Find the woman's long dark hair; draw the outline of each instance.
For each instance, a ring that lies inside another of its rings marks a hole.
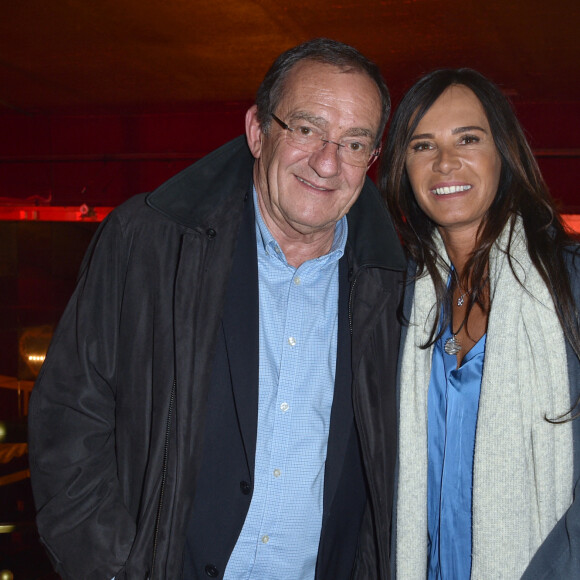
[[[460,283],[465,288],[471,287],[467,305],[469,313],[476,303],[486,310],[485,289],[490,249],[508,222],[511,226],[508,247],[511,243],[516,217],[521,216],[531,259],[540,274],[550,293],[565,336],[580,360],[580,339],[577,314],[568,273],[566,253],[577,254],[571,249],[575,241],[565,228],[520,125],[507,99],[495,84],[476,71],[466,68],[437,70],[420,79],[404,96],[393,117],[379,170],[379,186],[385,198],[407,253],[417,263],[417,277],[427,271],[434,281],[438,311],[450,313],[453,284],[448,287],[436,266],[438,258],[433,239],[434,222],[422,211],[415,199],[406,170],[406,156],[411,137],[422,118],[443,92],[450,86],[459,85],[469,88],[476,96],[484,109],[501,161],[501,170],[498,191],[477,232],[476,249],[466,263]],[[443,331],[439,332],[439,321],[435,321],[426,347],[434,343]]]

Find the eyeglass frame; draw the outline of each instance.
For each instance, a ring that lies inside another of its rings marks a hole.
[[[356,165],[343,160],[339,154],[339,159],[344,163],[353,167],[366,167],[367,170],[376,160],[380,154],[381,150],[381,146],[379,146],[374,148],[370,155],[368,160],[364,166]],[[292,133],[296,130],[291,127],[273,113],[270,113],[271,116],[281,128]],[[320,137],[320,141],[324,144],[333,144],[337,146],[337,151],[339,151],[347,145],[331,140]],[[311,151],[313,153],[322,150],[323,146],[318,150]]]

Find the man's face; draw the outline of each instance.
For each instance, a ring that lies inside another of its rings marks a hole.
[[[327,234],[341,217],[345,215],[356,200],[363,186],[367,168],[343,163],[336,144],[328,143],[315,152],[305,152],[295,147],[286,139],[285,130],[272,120],[266,134],[261,131],[254,106],[246,116],[246,130],[249,144],[256,161],[254,169],[254,180],[261,212],[267,225],[276,239],[281,234],[295,240],[310,238],[322,232]],[[283,96],[275,112],[277,117],[291,126],[306,122],[324,131],[328,139],[336,141],[356,135],[365,135],[375,142],[381,117],[381,101],[379,91],[372,79],[360,72],[344,72],[331,65],[306,60],[296,65],[287,77]]]

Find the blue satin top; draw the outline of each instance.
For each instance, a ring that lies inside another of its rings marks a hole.
[[[472,498],[473,462],[476,426],[485,348],[485,333],[464,358],[462,364],[458,369],[456,355],[448,355],[444,350],[444,344],[452,336],[449,327],[434,346],[428,398],[428,522],[429,546],[428,580],[469,579],[471,570]]]

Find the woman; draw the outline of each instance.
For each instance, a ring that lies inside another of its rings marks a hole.
[[[380,183],[412,264],[402,313],[406,323],[401,347],[399,473],[396,514],[396,566],[398,579],[531,578],[580,578],[580,498],[574,503],[574,490],[580,496],[580,421],[574,421],[580,387],[580,343],[576,305],[580,303],[580,264],[573,241],[564,228],[520,126],[508,102],[495,85],[474,70],[437,70],[418,81],[404,97],[393,119],[379,175]]]

